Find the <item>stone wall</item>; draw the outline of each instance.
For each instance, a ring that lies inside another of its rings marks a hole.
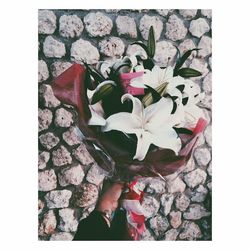
[[[111,60],[116,57],[132,53],[139,48],[135,45],[129,45],[134,41],[147,39],[149,27],[154,26],[157,42],[155,61],[160,65],[173,64],[177,52],[174,45],[178,46],[181,52],[197,47],[202,49],[198,52],[194,52],[185,64],[199,70],[204,74],[196,80],[206,95],[201,105],[205,113],[209,124],[200,138],[193,157],[184,170],[169,177],[167,184],[158,178],[149,178],[141,179],[139,185],[146,193],[143,204],[147,212],[147,230],[143,235],[143,240],[211,240],[211,193],[212,189],[211,180],[212,175],[211,168],[211,74],[212,69],[211,52],[211,10],[170,10],[162,9],[160,10],[39,10],[39,60],[38,64],[39,98],[39,214],[39,240],[71,240],[76,230],[79,220],[87,216],[93,209],[101,191],[103,182],[106,178],[104,171],[100,169],[89,154],[75,125],[77,114],[73,107],[65,105],[55,98],[49,84],[52,79],[60,74],[74,62],[85,60],[90,64],[94,64],[100,60]]]

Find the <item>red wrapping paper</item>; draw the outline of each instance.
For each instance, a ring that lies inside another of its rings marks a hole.
[[[173,173],[186,164],[190,157],[195,144],[200,134],[204,129],[206,125],[206,121],[204,119],[200,119],[194,128],[188,128],[194,131],[192,135],[181,136],[182,144],[182,149],[177,157],[172,150],[158,148],[149,151],[143,161],[133,160],[133,155],[130,150],[130,146],[125,144],[115,136],[108,133],[103,133],[95,127],[88,126],[88,121],[90,117],[90,111],[88,105],[88,99],[86,93],[86,87],[84,84],[86,70],[83,65],[73,64],[72,66],[51,82],[52,89],[55,95],[61,102],[75,106],[77,108],[79,116],[78,122],[78,126],[85,137],[85,142],[90,153],[100,166],[101,167],[112,175],[117,174],[124,177],[124,178],[138,176],[165,176]]]

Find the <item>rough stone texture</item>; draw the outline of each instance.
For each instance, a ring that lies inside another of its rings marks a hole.
[[[169,64],[173,64],[175,56],[177,51],[176,49],[171,42],[165,41],[161,41],[156,43],[156,49],[154,59],[157,63],[157,64],[161,66]]]
[[[156,215],[160,207],[160,204],[154,197],[150,196],[144,196],[142,203],[142,207],[144,208],[146,213],[145,216],[147,218],[154,217],[152,216]]]
[[[205,96],[198,104],[199,107],[209,110],[212,110],[212,99],[211,95],[205,95]]]
[[[87,207],[92,205],[96,203],[98,196],[98,190],[96,186],[92,184],[86,183],[79,185],[78,187],[74,194],[74,196],[75,204],[80,207]]]
[[[63,133],[63,138],[66,143],[70,146],[76,145],[81,143],[82,138],[80,136],[77,131],[77,128],[72,126],[73,127],[70,127],[67,131]]]
[[[187,173],[195,169],[196,168],[195,163],[193,157],[191,158],[190,159],[186,165],[183,170],[183,173]]]
[[[51,111],[48,109],[43,109],[45,110],[39,109],[38,112],[38,118],[39,132],[44,130],[48,129],[52,121],[53,116]]]
[[[146,229],[142,234],[142,239],[140,240],[147,241],[154,241],[155,239],[154,238],[148,229]]]
[[[53,210],[49,210],[45,215],[44,213],[43,219],[39,226],[39,232],[38,232],[40,236],[43,236],[50,235],[55,231],[57,223],[56,217]]]
[[[212,52],[212,39],[210,37],[206,36],[202,36],[198,45],[198,48],[202,49],[198,52],[198,54],[200,57],[204,57],[209,56]]]
[[[73,122],[73,117],[72,113],[63,108],[60,108],[56,110],[55,117],[55,125],[59,127],[70,127]]]
[[[210,125],[208,126],[207,126],[204,132],[204,135],[207,143],[211,148],[212,144],[212,126]]]
[[[119,36],[124,36],[132,38],[136,38],[137,37],[137,33],[136,24],[134,18],[127,16],[118,16],[116,20],[117,31]]]
[[[188,50],[190,50],[196,48],[196,46],[194,42],[192,41],[194,40],[188,39],[185,40],[181,43],[180,43],[179,47],[178,47],[181,53],[182,54],[183,54]],[[189,58],[195,57],[197,53],[196,51],[193,51],[190,57]]]
[[[196,147],[205,148],[211,152],[211,113],[212,107],[211,99],[212,91],[211,76],[212,64],[211,41],[211,10],[178,10],[170,9],[150,10],[146,9],[140,10],[81,10],[55,10],[44,11],[56,16],[56,20],[49,22],[49,17],[45,17],[44,27],[47,27],[47,33],[39,33],[39,40],[38,59],[40,64],[39,73],[39,135],[50,132],[60,138],[60,142],[52,149],[44,151],[44,147],[39,142],[39,172],[54,170],[57,180],[57,187],[51,191],[39,191],[39,222],[42,223],[43,217],[53,203],[47,197],[64,205],[58,208],[52,205],[57,221],[57,227],[53,232],[50,240],[72,240],[75,232],[60,232],[64,230],[70,230],[70,220],[75,223],[88,216],[95,207],[98,195],[106,179],[83,144],[84,140],[74,127],[77,119],[77,112],[74,107],[61,103],[54,96],[50,86],[51,80],[59,75],[75,62],[80,63],[84,60],[93,65],[101,60],[112,60],[116,57],[133,54],[139,51],[146,57],[145,51],[137,45],[129,45],[139,39],[146,43],[140,31],[140,24],[146,14],[149,19],[159,20],[157,47],[155,58],[157,65],[164,66],[169,65],[173,66],[177,52],[173,45],[177,46],[182,54],[189,49],[203,47],[199,52],[194,51],[183,67],[191,67],[203,72],[201,77],[193,78],[205,93],[205,97],[199,104],[203,109],[208,125],[206,129],[197,142]],[[179,169],[176,173],[165,177],[167,185],[160,177],[140,178],[137,185],[140,190],[145,192],[144,206],[148,208],[148,215],[146,223],[147,228],[142,236],[142,240],[211,240],[211,216],[203,217],[194,221],[185,220],[176,230],[172,225],[158,233],[159,228],[153,225],[154,218],[158,218],[158,222],[167,220],[170,224],[172,216],[178,218],[178,214],[190,211],[188,207],[198,203],[211,214],[211,209],[208,204],[212,190],[211,178],[212,174],[211,159],[207,165],[202,165],[192,157],[187,165]],[[66,53],[59,60],[55,57],[47,57],[43,50],[43,44],[49,37],[65,45]],[[87,15],[93,13],[95,17],[98,11],[106,21],[102,22],[92,17],[91,24],[85,25],[84,30],[77,35],[78,29],[76,24],[70,22],[65,26],[61,25],[60,33],[60,20],[64,20],[61,16],[74,17],[81,23]],[[113,37],[120,38],[125,48],[124,52],[106,54],[101,52],[100,42],[109,40]],[[198,38],[187,31],[192,21],[202,17],[209,26],[209,31]],[[56,108],[62,108],[73,113],[72,119],[66,127],[55,126],[55,120]],[[64,216],[66,222],[61,230],[59,226],[61,219],[59,213],[62,207],[74,210],[75,222],[73,216]],[[192,181],[191,187],[186,183],[185,176],[197,169],[204,171],[206,176],[201,172],[196,186],[196,180]],[[71,175],[66,171],[80,164],[79,174]],[[83,192],[82,185],[92,185],[89,192]],[[173,195],[174,202],[165,201],[167,195]],[[61,192],[70,192],[70,198],[63,198]],[[164,215],[164,206],[159,203],[164,200],[168,214]],[[49,240],[50,235],[39,236],[40,240]],[[152,23],[148,23],[143,32],[147,33]],[[53,31],[49,31],[51,23],[55,23]],[[94,195],[88,198],[86,193]],[[85,174],[82,180],[82,170]],[[180,27],[176,31],[173,27]],[[169,31],[170,37],[165,35]],[[57,149],[59,152],[52,155]],[[177,21],[171,22],[175,17]],[[169,24],[171,29],[166,29]],[[78,200],[74,195],[78,194]],[[186,37],[180,38],[182,34]]]
[[[84,17],[84,22],[86,26],[86,29],[90,36],[95,37],[99,36],[100,37],[110,34],[113,26],[112,20],[107,16],[100,12],[95,12],[97,13],[90,13]]]
[[[210,163],[207,169],[208,174],[211,176],[212,176],[212,164]]]
[[[199,166],[205,166],[209,163],[211,159],[211,155],[209,150],[206,148],[199,147],[195,149],[194,153],[194,157],[197,162]]]
[[[202,15],[210,19],[212,18],[212,10],[210,9],[202,9],[201,12]]]
[[[62,166],[67,164],[71,164],[72,160],[72,158],[70,154],[67,149],[63,146],[59,146],[61,147],[59,148],[58,149],[53,151],[52,154],[52,160],[54,165],[57,166]]]
[[[53,234],[50,239],[50,241],[70,241],[72,240],[74,236],[70,233],[64,232],[59,232],[54,234]]]
[[[193,222],[188,221],[184,221],[183,225],[182,226],[182,233],[180,233],[179,238],[182,240],[194,240],[201,237],[201,231],[198,225]]]
[[[49,150],[56,146],[60,140],[58,140],[60,139],[51,132],[49,132],[44,134],[43,134],[39,136],[40,143],[48,150]]]
[[[183,217],[186,219],[191,220],[197,220],[203,218],[201,217],[206,217],[210,215],[210,211],[209,213],[204,207],[199,204],[191,204],[186,212],[183,213]]]
[[[83,180],[84,176],[85,175],[81,165],[80,164],[76,166],[69,167],[62,169],[58,175],[58,177],[60,185],[64,187],[71,184],[73,185],[77,185],[81,184],[82,180]]]
[[[58,40],[57,40],[51,36],[47,36],[43,44],[43,51],[46,57],[53,58],[62,58],[66,53],[66,51],[64,43],[63,43]]]
[[[166,17],[169,13],[171,10],[167,9],[156,9],[156,12],[160,15]]]
[[[140,53],[141,57],[145,59],[146,57],[147,59],[147,55],[144,49],[140,46],[135,44],[136,45],[128,45],[126,52],[126,55],[130,56],[135,54],[136,53]]]
[[[175,204],[176,208],[180,210],[181,211],[185,211],[189,205],[190,203],[190,199],[183,193],[182,193],[178,195],[177,196],[175,200]]]
[[[39,10],[38,13],[38,33],[41,34],[53,34],[56,28],[56,16],[53,11],[47,10]]]
[[[203,82],[202,87],[206,94],[211,94],[212,90],[212,73],[208,73],[204,79]]]
[[[45,151],[44,151],[40,153],[39,152],[38,163],[38,169],[42,170],[42,169],[46,168],[46,165],[50,158],[50,153]]]
[[[171,209],[174,199],[174,198],[173,194],[163,194],[161,198],[161,203],[162,207],[161,209],[162,213],[166,216],[168,215]]]
[[[204,59],[196,58],[194,58],[191,63],[190,66],[190,68],[193,68],[201,72],[202,74],[202,76],[194,78],[197,80],[201,79],[207,75],[209,71],[207,67],[208,67],[208,65]]]
[[[95,204],[92,205],[83,209],[83,212],[81,218],[82,219],[86,218],[88,215],[89,217],[89,215],[95,208]]]
[[[208,182],[207,185],[207,186],[210,192],[212,189],[212,182]]]
[[[45,107],[51,108],[58,107],[56,106],[60,105],[60,101],[54,96],[53,91],[50,85],[42,84],[39,89],[39,93],[43,103]]]
[[[176,41],[181,40],[185,37],[187,33],[187,29],[184,24],[182,20],[176,15],[171,15],[169,18],[167,23],[166,24],[166,34],[165,34],[167,38],[173,41]]]
[[[72,192],[69,190],[63,189],[65,190],[59,190],[51,191],[45,195],[45,199],[49,208],[61,208],[68,207],[69,205],[69,201],[72,195]]]
[[[204,184],[207,176],[206,172],[200,169],[196,169],[192,171],[184,176],[184,179],[186,183],[189,187],[193,188],[198,185],[200,184]]]
[[[69,208],[65,208],[60,210],[59,211],[60,223],[58,228],[63,231],[66,232],[75,232],[77,230],[78,222],[75,217],[74,214],[74,210]]]
[[[46,170],[42,172],[39,172],[38,177],[38,190],[41,191],[49,191],[55,189],[57,186],[57,178],[55,173],[53,169],[49,170]]]
[[[208,62],[209,65],[211,70],[212,70],[212,57],[209,57]]]
[[[150,219],[149,222],[151,228],[154,232],[156,236],[160,236],[168,229],[169,225],[169,223],[166,217],[160,215],[156,215],[156,216]]]
[[[203,134],[198,138],[198,139],[196,143],[196,147],[198,147],[204,145],[205,141],[205,138]]]
[[[94,164],[90,169],[87,174],[86,179],[89,182],[98,186],[99,185],[102,183],[105,177],[105,176],[107,173],[96,164]]]
[[[41,60],[39,60],[38,63],[38,82],[42,82],[48,79],[49,77],[49,73],[47,65],[45,61]]]
[[[166,192],[166,183],[162,180],[158,178],[152,178],[147,185],[146,192],[152,194],[156,193],[161,194]]]
[[[176,240],[179,233],[176,229],[171,229],[167,231],[164,236],[164,240],[169,241],[174,241]]]
[[[197,37],[199,38],[210,30],[209,24],[207,23],[206,19],[202,18],[197,18],[199,19],[193,20],[191,21],[190,25],[189,30],[193,36]]]
[[[180,211],[171,211],[170,215],[169,213],[170,219],[170,223],[173,228],[178,228],[181,224],[182,222],[181,217],[182,215]]]
[[[111,57],[120,57],[123,55],[125,48],[125,46],[122,40],[118,37],[110,37],[110,38],[103,40],[99,43],[100,51],[100,52],[106,56]]]
[[[76,159],[83,165],[88,165],[93,162],[94,162],[94,160],[87,150],[85,145],[83,144],[82,143],[79,147],[74,150],[73,149],[73,154]]]
[[[42,212],[45,205],[45,203],[41,200],[39,198],[38,203],[38,214],[39,216]]]
[[[59,29],[60,35],[64,37],[69,38],[79,37],[81,34],[84,28],[83,24],[80,18],[76,15],[64,15],[60,17],[59,22]]]
[[[154,27],[155,35],[155,39],[157,40],[160,38],[162,30],[163,30],[163,24],[159,17],[155,16],[144,15],[141,19],[139,28],[142,36],[144,40],[147,40],[148,38],[149,30],[152,25]]]
[[[186,19],[191,19],[195,17],[197,13],[197,9],[182,9],[180,10],[179,11],[180,15],[181,15]]]
[[[61,61],[57,61],[51,64],[53,65],[50,66],[51,72],[53,77],[55,78],[61,74],[71,66],[72,66],[72,63],[68,62]]]
[[[184,191],[186,187],[185,183],[183,182],[181,178],[178,177],[173,180],[168,182],[167,183],[167,189],[169,193],[184,192]]]
[[[203,185],[199,185],[191,194],[191,201],[196,202],[203,202],[205,199],[208,192],[208,191]]]
[[[97,63],[100,57],[99,53],[96,47],[95,47],[88,41],[81,39],[78,40],[72,44],[71,51],[71,59],[77,62],[81,62],[83,61],[89,64],[93,64]]]

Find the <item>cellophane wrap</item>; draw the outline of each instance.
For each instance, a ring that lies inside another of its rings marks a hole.
[[[199,119],[195,127],[189,129],[193,131],[192,135],[181,135],[182,147],[178,155],[176,155],[172,150],[159,148],[154,148],[149,151],[143,161],[133,160],[133,153],[132,151],[134,144],[118,133],[104,133],[96,126],[89,126],[88,121],[91,116],[87,95],[87,89],[84,83],[86,70],[85,67],[79,64],[73,64],[70,68],[63,72],[62,74],[52,81],[51,85],[55,96],[63,103],[75,106],[78,112],[78,126],[84,136],[84,141],[89,152],[101,168],[102,168],[108,172],[110,176],[115,176],[121,179],[131,180],[136,176],[150,177],[157,176],[166,176],[175,172],[185,165],[191,156],[192,151],[199,136],[204,129],[207,123],[203,118]]]

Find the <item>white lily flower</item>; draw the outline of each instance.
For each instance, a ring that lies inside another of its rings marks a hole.
[[[182,95],[180,90],[176,88],[179,84],[180,85],[184,84],[185,79],[179,76],[174,77],[173,75],[174,69],[170,66],[164,69],[161,69],[158,65],[154,66],[152,70],[144,70],[145,74],[139,77],[138,77],[131,80],[131,86],[139,88],[148,88],[144,85],[147,85],[155,89],[165,83],[166,83],[166,86],[163,94],[169,93],[172,96],[177,96],[180,100],[182,99]]]
[[[136,153],[133,159],[143,160],[146,155],[150,145],[153,144],[159,147],[172,149],[177,155],[181,147],[181,141],[174,129],[172,127],[174,126],[172,118],[171,112],[173,108],[173,101],[169,98],[163,98],[159,101],[151,105],[146,108],[144,108],[141,102],[138,98],[134,97],[130,94],[126,94],[122,96],[121,101],[122,103],[128,99],[132,100],[133,104],[133,108],[132,113],[125,112],[121,112],[110,116],[106,121],[106,125],[102,128],[103,132],[113,130],[117,130],[129,134],[136,134],[137,138],[137,144]]]
[[[197,103],[204,98],[204,93],[201,93],[201,91],[199,85],[190,80],[185,80],[185,86],[183,94],[183,98],[188,97],[187,102],[186,104],[182,106],[184,114],[184,122],[189,125],[194,126],[200,118],[204,118],[205,119],[204,113],[203,113],[202,109],[197,106]]]
[[[104,118],[104,112],[100,102],[97,103],[93,105],[89,105],[89,108],[91,113],[91,117],[88,122],[88,125],[101,126],[105,126],[106,122],[106,120]],[[87,90],[87,95],[89,99],[91,99],[95,91],[96,90],[90,91],[92,90]]]
[[[134,54],[134,55],[122,57],[118,59],[99,62],[98,67],[103,76],[107,78],[110,71],[112,67],[115,69],[120,65],[124,63],[130,63],[131,65],[131,67],[123,66],[119,71],[119,73],[124,73],[133,72],[133,69],[136,69],[136,71],[140,71],[138,70],[142,68],[138,68],[137,70],[137,66],[140,66],[136,57],[138,55],[136,54]],[[141,54],[138,54],[139,55],[141,56]],[[144,71],[144,68],[143,69]]]
[[[143,76],[135,78],[131,80],[131,86],[135,87],[146,88],[145,84],[155,89],[164,83],[167,83],[164,95],[167,93],[172,96],[176,96],[179,98],[175,101],[177,106],[175,114],[172,118],[175,125],[180,126],[186,126],[187,124],[192,126],[196,124],[199,118],[204,117],[202,110],[196,105],[203,97],[205,93],[200,93],[200,87],[191,80],[187,80],[179,76],[174,77],[173,74],[174,69],[170,66],[162,70],[159,66],[154,66],[152,70],[145,70],[145,74]],[[179,85],[185,85],[183,94],[176,87]],[[188,97],[188,101],[184,106],[182,103],[182,98]]]

